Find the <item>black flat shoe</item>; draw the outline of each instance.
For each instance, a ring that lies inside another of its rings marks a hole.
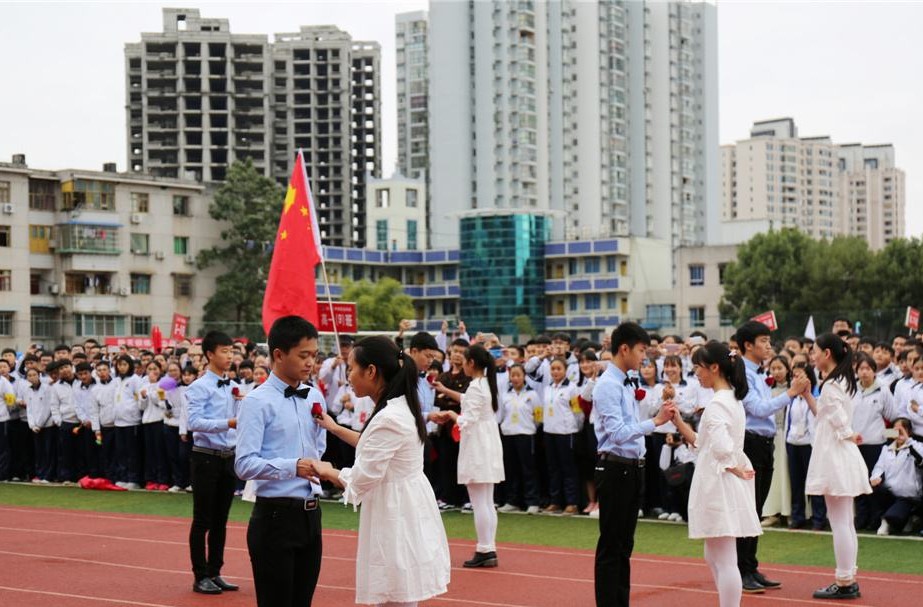
[[[473,558],[464,562],[464,568],[491,568],[499,566],[496,552],[492,552],[482,553],[476,552]]]
[[[753,578],[761,585],[767,589],[779,589],[783,586],[780,582],[774,581],[768,579],[761,573],[757,571],[753,574]]]
[[[218,586],[209,578],[203,578],[203,579],[196,581],[193,586],[193,591],[197,593],[212,595],[222,594],[222,589]]]
[[[835,583],[827,587],[816,590],[813,594],[813,598],[818,599],[856,599],[861,597],[858,584],[854,583],[847,586],[841,586]]]
[[[744,594],[760,594],[765,593],[765,587],[756,580],[753,574],[742,575],[742,589]]]
[[[240,586],[225,581],[220,575],[215,577],[211,578],[212,582],[222,591],[238,591]]]

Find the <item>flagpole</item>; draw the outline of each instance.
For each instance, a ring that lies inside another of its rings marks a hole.
[[[339,340],[339,334],[334,311],[329,281],[325,263],[325,256],[321,254],[320,259],[330,317],[333,325],[337,355],[342,356]],[[314,203],[313,193],[310,192],[311,188],[310,183],[307,176],[305,163],[302,148],[298,148],[298,153],[302,166],[304,182],[310,194],[309,200],[313,207]],[[323,245],[320,242],[316,244],[320,249]]]

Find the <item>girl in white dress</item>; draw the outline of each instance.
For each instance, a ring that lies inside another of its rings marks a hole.
[[[808,495],[823,495],[827,506],[827,515],[833,535],[836,566],[836,581],[829,586],[815,591],[813,597],[819,599],[852,599],[861,597],[856,579],[858,544],[854,518],[854,497],[872,493],[867,466],[858,448],[863,438],[852,429],[854,401],[857,397],[857,383],[853,367],[853,356],[846,342],[830,333],[817,337],[812,353],[814,366],[824,378],[819,399],[815,402],[809,392],[804,395],[816,416],[814,443],[808,470],[805,490]]]
[[[417,392],[418,372],[412,358],[402,352],[393,341],[381,336],[364,338],[354,346],[348,357],[349,381],[357,397],[370,397],[377,403],[361,434],[339,425],[327,414],[316,418],[318,424],[357,449],[353,468],[335,469],[328,462],[312,461],[316,475],[343,487],[345,503],[361,504],[356,570],[356,603],[413,607],[420,602],[446,592],[450,577],[450,558],[445,531],[431,486],[423,472],[424,444],[426,433]]]
[[[704,409],[697,434],[683,419],[677,409],[674,422],[688,444],[694,446],[698,454],[689,497],[689,538],[705,540],[704,555],[714,577],[719,596],[719,607],[738,607],[742,594],[742,580],[737,564],[736,538],[762,535],[762,531],[755,504],[754,470],[743,450],[745,427],[745,413],[741,400],[746,396],[748,389],[744,364],[737,352],[718,342],[712,341],[697,350],[692,359],[697,378],[703,388],[714,390],[714,396]]]
[[[466,485],[472,507],[478,541],[474,557],[464,563],[464,567],[496,567],[498,563],[495,542],[497,519],[493,498],[494,484],[504,481],[503,453],[496,413],[498,408],[495,360],[486,349],[478,345],[473,345],[466,350],[463,371],[472,380],[461,400],[461,414],[448,410],[439,415],[442,422],[450,420],[454,421],[460,429],[460,444],[457,474],[458,482]]]

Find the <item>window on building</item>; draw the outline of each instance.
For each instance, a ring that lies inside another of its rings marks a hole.
[[[726,263],[722,263],[718,265],[719,281],[720,286],[725,284],[725,274],[728,264]]]
[[[585,310],[599,310],[601,307],[601,294],[586,294],[585,297]]]
[[[133,273],[130,275],[131,293],[134,294],[150,294],[151,278],[151,274],[139,274]]]
[[[575,276],[578,272],[578,263],[576,259],[569,259],[568,262],[568,272],[570,276]]]
[[[149,246],[150,237],[148,234],[132,233],[130,235],[130,249],[133,254],[140,255],[148,255],[150,251]]]
[[[11,247],[11,226],[2,225],[4,226],[0,226],[0,247]]]
[[[418,205],[418,190],[414,189],[406,189],[406,198],[405,203],[407,208],[416,208]]]
[[[614,256],[607,256],[606,261],[606,272],[612,274],[617,272],[617,258]]]
[[[193,275],[177,274],[174,277],[174,297],[192,297]]]
[[[596,257],[584,259],[584,271],[588,274],[592,274],[599,273],[601,265],[600,258]]]
[[[113,315],[98,315],[74,314],[75,326],[75,334],[78,336],[99,337],[112,336],[124,336],[126,332],[125,329],[125,317]]]
[[[51,338],[58,334],[58,323],[55,309],[39,308],[33,307],[31,310],[31,334],[33,338]]]
[[[11,291],[12,287],[11,270],[4,269],[0,269],[0,291]]]
[[[645,324],[652,327],[671,327],[675,325],[676,316],[675,305],[669,304],[655,304],[646,306]]]
[[[53,227],[48,225],[29,225],[29,248],[31,253],[49,253]]]
[[[0,312],[0,336],[9,337],[13,336],[13,322],[14,312]]]
[[[377,208],[388,208],[390,200],[390,190],[387,188],[376,189],[376,204]]]
[[[69,210],[83,208],[95,210],[115,210],[115,183],[90,180],[78,179],[62,183],[62,210]]]
[[[417,220],[407,220],[407,250],[417,250]]]
[[[705,308],[701,306],[689,307],[690,326],[694,328],[700,328],[705,326]]]
[[[457,313],[457,307],[455,302],[447,301],[443,301],[443,314],[446,316],[455,316]]]
[[[133,213],[149,213],[149,194],[140,192],[131,192],[131,209]]]
[[[380,220],[376,220],[376,250],[385,251],[388,249],[388,222],[385,218]]]
[[[610,310],[615,310],[618,306],[618,296],[614,293],[608,293],[607,296],[607,305],[606,307]]]
[[[119,237],[118,228],[106,225],[76,224],[59,225],[59,243],[60,252],[71,253],[84,253],[118,255],[120,251],[118,245]]]
[[[569,295],[569,310],[572,312],[577,311],[578,307],[578,299],[576,295]]]
[[[690,286],[703,286],[705,283],[705,269],[703,265],[689,265]]]
[[[131,321],[132,330],[131,331],[131,335],[149,335],[151,332],[151,316],[132,316]]]
[[[33,210],[54,211],[55,207],[57,181],[29,179],[29,208]]]
[[[7,203],[11,201],[11,183],[8,181],[0,181],[0,203]]]
[[[442,271],[442,276],[444,281],[452,281],[457,280],[457,272],[456,268],[449,267],[445,267]]]
[[[176,236],[174,239],[174,253],[178,255],[184,255],[188,254],[189,250],[189,238],[187,237]]]
[[[178,216],[190,216],[190,203],[189,196],[181,195],[173,195],[173,215]]]

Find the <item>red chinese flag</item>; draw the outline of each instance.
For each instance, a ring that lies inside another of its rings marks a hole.
[[[280,317],[288,315],[298,315],[318,326],[315,277],[315,267],[322,259],[320,233],[302,155],[299,150],[288,188],[274,246],[270,269],[263,301],[262,318],[264,330],[268,334],[273,322]]]

